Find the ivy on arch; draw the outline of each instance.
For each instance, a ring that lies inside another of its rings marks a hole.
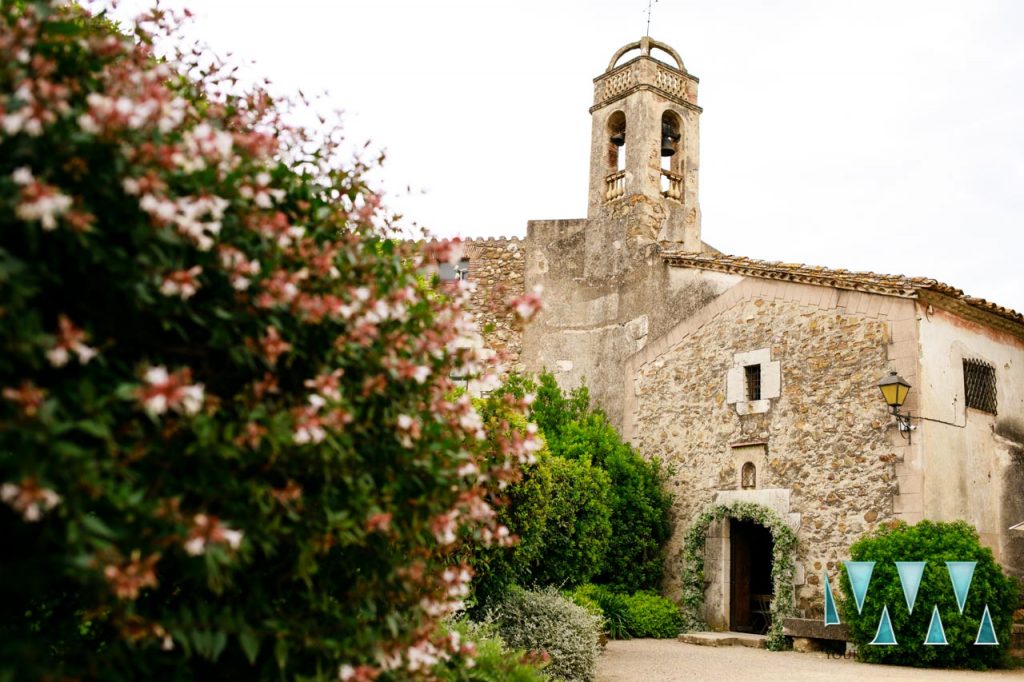
[[[782,632],[782,619],[793,616],[795,610],[793,580],[795,568],[793,556],[797,545],[797,535],[774,510],[759,504],[747,502],[735,502],[711,507],[700,514],[687,532],[682,552],[685,566],[682,581],[682,608],[686,619],[685,628],[689,631],[707,628],[701,614],[704,598],[704,562],[707,532],[711,523],[727,518],[758,523],[770,530],[773,540],[773,556],[772,565],[773,597],[771,605],[772,622],[767,634],[766,647],[771,650],[782,650],[787,643]]]

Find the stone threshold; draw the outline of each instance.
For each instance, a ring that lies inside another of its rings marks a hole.
[[[678,641],[690,644],[708,646],[743,646],[753,648],[765,648],[766,637],[762,635],[737,632],[691,632],[678,635]]]

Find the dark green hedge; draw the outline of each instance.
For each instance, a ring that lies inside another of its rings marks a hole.
[[[981,546],[976,530],[965,522],[941,523],[923,521],[913,526],[901,523],[883,527],[853,545],[850,550],[853,561],[876,561],[862,612],[858,614],[844,565],[841,580],[842,597],[837,593],[842,622],[848,624],[852,641],[857,644],[860,658],[870,662],[925,667],[954,667],[985,668],[1003,665],[1010,636],[1011,621],[1018,593],[1014,581],[1004,575],[989,549]],[[909,613],[896,568],[895,561],[928,561],[913,611]],[[978,561],[962,615],[959,610],[946,565],[946,561]],[[990,611],[1000,646],[979,646],[973,645],[986,604]],[[879,624],[883,606],[887,606],[898,644],[894,646],[871,645]],[[923,645],[935,604],[939,609],[949,646]]]

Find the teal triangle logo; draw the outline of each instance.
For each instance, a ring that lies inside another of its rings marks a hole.
[[[948,643],[937,605],[935,605],[924,643],[926,645],[948,645]]]
[[[967,597],[972,580],[977,561],[958,562],[954,561],[946,561],[947,568],[957,600],[960,613],[963,613]]]
[[[832,590],[830,584],[827,571],[824,574],[825,599],[824,618],[824,626],[840,624],[840,619],[838,615]]]
[[[922,579],[923,573],[926,563],[922,561],[908,562],[899,561],[895,562],[898,572],[900,581],[908,608],[908,612],[912,614],[913,609]]]
[[[887,606],[884,606],[877,631],[871,645],[897,645],[897,643],[888,611]]]
[[[986,605],[976,638],[975,645],[998,645],[999,643],[995,633],[988,606]]]
[[[872,561],[846,561],[845,564],[850,584],[852,589],[859,614],[862,612],[864,601],[875,563]]]

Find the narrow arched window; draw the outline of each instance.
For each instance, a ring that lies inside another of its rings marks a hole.
[[[741,487],[744,489],[749,489],[756,488],[756,470],[755,465],[751,462],[747,462],[742,466],[741,473]]]
[[[682,196],[682,144],[681,121],[679,117],[674,111],[667,110],[662,114],[661,125],[660,154],[661,158],[661,186],[662,194],[669,198],[680,200]]]
[[[625,188],[626,129],[626,123],[625,114],[621,111],[616,111],[609,116],[606,129],[607,137],[607,167],[605,200],[612,200],[623,196]]]
[[[609,117],[607,126],[608,138],[608,158],[609,172],[620,171],[624,169],[625,157],[626,125],[625,114],[621,111],[616,111]]]

